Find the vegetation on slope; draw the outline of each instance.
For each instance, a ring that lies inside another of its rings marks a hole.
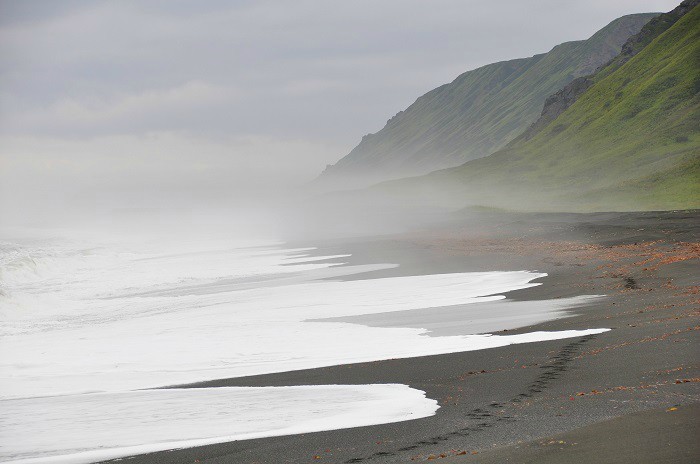
[[[381,131],[364,137],[361,142],[351,153],[324,172],[320,179],[336,183],[344,176],[356,175],[364,179],[366,184],[385,179],[430,172],[436,169],[458,165],[466,161],[485,156],[504,146],[537,119],[546,97],[576,77],[587,75],[619,53],[624,42],[656,14],[639,14],[622,17],[614,21],[587,40],[565,43],[557,46],[548,53],[527,58],[491,64],[463,74],[452,82],[435,89],[419,98],[414,104],[391,119]]]
[[[653,18],[643,26],[640,32],[629,38],[618,55],[600,68],[593,74],[577,78],[546,99],[540,118],[521,135],[514,140],[531,138],[555,119],[569,107],[596,82],[602,80],[623,65],[657,37],[669,28],[684,15],[696,6],[700,0],[685,0],[677,7],[671,11]]]
[[[459,202],[530,210],[549,209],[599,210],[610,209],[683,209],[700,207],[700,7],[695,7],[623,65],[598,79],[574,104],[530,139],[517,141],[493,155],[411,181],[412,189],[421,188],[423,192],[434,192],[437,186],[448,184],[452,199]],[[403,190],[407,185],[398,183],[387,188]]]

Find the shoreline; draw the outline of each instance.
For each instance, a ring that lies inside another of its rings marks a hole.
[[[389,360],[204,382],[190,387],[401,383],[423,391],[442,406],[434,417],[390,424],[234,442],[129,457],[130,462],[280,463],[325,462],[403,462],[476,452],[542,438],[636,412],[700,403],[700,370],[697,363],[698,319],[698,212],[663,213],[609,213],[594,215],[488,215],[476,228],[461,219],[451,226],[392,236],[321,244],[318,255],[330,255],[337,248],[353,254],[347,265],[397,261],[399,267],[348,277],[352,279],[397,275],[496,270],[535,270],[549,273],[542,285],[508,293],[509,300],[532,301],[589,294],[608,294],[606,298],[573,311],[574,316],[507,331],[508,335],[538,330],[566,330],[608,326],[614,330],[597,335],[416,358]]]

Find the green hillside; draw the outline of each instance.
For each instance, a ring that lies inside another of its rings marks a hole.
[[[547,53],[527,58],[491,64],[463,74],[452,82],[431,91],[421,97],[412,105],[392,118],[381,131],[364,137],[359,145],[349,154],[324,172],[320,179],[338,185],[343,177],[357,176],[366,185],[381,180],[425,173],[438,169],[459,165],[469,160],[485,156],[504,146],[538,118],[545,98],[578,76],[588,75],[618,54],[627,39],[638,32],[656,14],[638,14],[623,17],[614,21],[587,40],[565,43],[557,46]]]
[[[558,209],[581,210],[682,209],[700,207],[700,7],[695,7],[671,27],[656,37],[637,54],[612,72],[604,69],[594,79],[594,84],[570,107],[530,139],[518,140],[490,156],[420,178],[386,185],[384,189],[403,191],[408,187],[425,195],[433,194],[457,204],[475,204],[529,210]]]

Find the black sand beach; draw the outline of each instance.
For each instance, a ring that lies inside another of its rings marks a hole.
[[[318,254],[352,253],[351,263],[399,262],[400,268],[374,272],[371,277],[475,270],[535,270],[549,273],[540,286],[507,294],[511,300],[527,301],[601,293],[609,296],[575,311],[576,316],[509,331],[560,330],[607,327],[613,330],[597,335],[446,355],[382,361],[208,382],[191,387],[337,384],[402,383],[424,391],[442,406],[433,417],[398,423],[290,436],[244,441],[130,457],[131,463],[376,463],[432,460],[448,462],[698,462],[700,456],[695,435],[698,429],[700,394],[700,286],[700,212],[510,215],[483,213],[465,215],[455,222],[413,233],[321,245]]]

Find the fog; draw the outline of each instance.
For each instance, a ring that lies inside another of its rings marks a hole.
[[[302,231],[379,230],[374,223],[389,222],[392,230],[420,220],[411,205],[369,208],[351,194],[348,204],[305,188],[327,165],[346,155],[365,133],[378,131],[388,119],[420,95],[470,69],[492,62],[545,52],[560,42],[585,38],[615,18],[628,13],[670,10],[677,1],[637,0],[574,2],[551,0],[489,2],[386,0],[381,2],[275,1],[149,1],[41,1],[1,0],[0,5],[0,214],[2,225],[111,224],[118,222],[185,224],[230,222],[236,227]]]

